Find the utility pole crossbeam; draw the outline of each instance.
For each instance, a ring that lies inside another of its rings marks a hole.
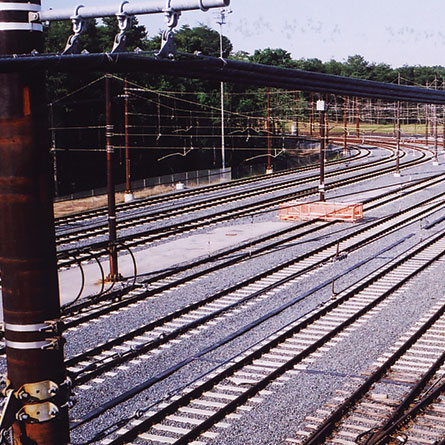
[[[66,376],[60,313],[50,166],[48,126],[45,91],[45,75],[43,70],[34,69],[19,73],[14,71],[0,76],[0,267],[2,274],[2,290],[7,369],[6,407],[0,423],[3,435],[12,425],[13,444],[28,443],[39,445],[61,445],[69,443],[68,402],[70,383]],[[29,22],[29,17],[40,11],[40,0],[16,0],[8,3],[0,3],[0,54],[29,54],[34,50],[43,51],[43,35],[41,26]]]
[[[166,0],[151,0],[149,1],[143,1],[135,2],[129,1],[113,5],[93,6],[90,7],[81,5],[76,8],[76,16],[83,19],[90,19],[116,16],[119,13],[123,13],[129,16],[164,13],[166,9]],[[200,10],[205,12],[212,8],[218,8],[230,6],[230,0],[170,0],[169,3],[171,10],[177,11]],[[53,9],[38,12],[35,17],[35,22],[48,22],[62,20],[72,20],[74,10],[65,8],[67,9]]]
[[[52,9],[43,11],[32,9],[33,13],[29,15],[29,26],[42,28],[42,23],[48,23],[55,21],[71,20],[73,28],[73,33],[68,39],[63,55],[76,54],[80,53],[79,38],[86,28],[86,20],[113,16],[117,18],[119,32],[115,37],[111,53],[117,53],[126,51],[126,32],[131,28],[134,16],[139,15],[163,13],[167,19],[167,29],[162,33],[160,50],[157,55],[161,57],[174,58],[176,51],[173,40],[174,30],[183,11],[198,10],[205,12],[212,8],[221,8],[229,5],[231,0],[155,0],[140,2],[132,2],[128,0],[123,0],[120,4],[90,7],[83,5],[79,5],[74,9]]]

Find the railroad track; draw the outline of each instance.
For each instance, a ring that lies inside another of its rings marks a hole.
[[[239,187],[236,187],[236,192],[229,195],[225,195],[220,197],[214,194],[207,198],[196,202],[187,202],[172,207],[171,205],[151,210],[143,208],[143,213],[118,219],[118,227],[121,232],[127,229],[176,219],[181,216],[200,211],[204,211],[247,199],[256,199],[260,197],[266,196],[272,193],[283,192],[308,183],[314,181],[319,177],[316,173],[302,178],[292,178],[280,183],[274,183],[270,177],[266,177],[268,183],[261,182],[260,186],[254,189],[245,190]],[[59,247],[59,251],[67,250],[71,244],[87,239],[91,239],[100,235],[105,236],[108,232],[107,221],[103,220],[90,226],[75,227],[63,233],[59,230],[57,236],[56,243]],[[380,165],[384,164],[386,160],[384,159],[373,162],[372,165]],[[346,168],[346,172],[357,171],[360,166]],[[339,171],[328,173],[328,176],[339,176]],[[231,186],[229,190],[233,190],[235,186]]]
[[[311,428],[301,431],[299,438],[290,439],[286,442],[308,445],[329,444],[361,444],[374,445],[388,443],[434,444],[445,437],[445,422],[442,394],[445,388],[444,380],[445,372],[445,339],[443,335],[445,324],[445,307],[442,300],[424,318],[376,362],[368,377],[363,379],[357,378],[341,391],[335,401],[336,410],[329,410],[330,404],[310,417]],[[379,385],[386,388],[384,393],[379,393]],[[391,397],[385,392],[392,391]],[[420,429],[419,424],[425,427]]]
[[[91,391],[92,387],[100,386],[101,378],[97,382],[93,379],[130,360],[151,358],[172,342],[177,343],[197,330],[201,331],[217,322],[221,323],[230,315],[231,311],[236,310],[240,305],[262,300],[272,293],[290,282],[303,277],[305,273],[329,260],[329,255],[320,260],[320,252],[314,252],[315,262],[308,257],[303,259],[303,264],[298,264],[265,276],[261,279],[246,285],[220,294],[163,318],[106,343],[69,360],[67,365],[79,390]],[[336,253],[336,247],[334,243],[331,252],[331,259]],[[394,221],[394,226],[400,227],[401,221]],[[351,248],[358,248],[357,244],[351,243]],[[84,385],[92,379],[92,383]],[[374,234],[379,238],[379,232]],[[362,242],[368,243],[368,240]]]
[[[302,191],[293,191],[276,197],[268,198],[245,205],[230,209],[222,210],[209,215],[204,218],[201,216],[178,223],[125,236],[120,236],[119,239],[128,248],[138,247],[161,240],[193,231],[212,225],[234,219],[249,216],[261,211],[270,210],[276,206],[291,199],[306,197],[318,193],[318,187],[313,186]],[[85,249],[69,249],[59,252],[59,263],[60,267],[68,267],[81,261],[91,259],[96,256],[106,254],[107,242],[104,241],[91,244]],[[389,166],[377,171],[368,171],[358,176],[348,177],[333,182],[326,185],[326,190],[330,190],[352,184],[361,181],[374,178],[378,176],[393,172],[393,167]],[[404,163],[404,167],[412,166],[416,165],[420,162],[427,162],[428,158],[425,154],[421,154],[420,158],[416,160],[411,160]],[[361,165],[360,169],[366,168]]]
[[[230,190],[245,185],[250,185],[267,180],[284,177],[293,174],[305,172],[315,169],[318,164],[312,164],[310,165],[286,170],[252,177],[233,180],[229,182],[214,184],[203,187],[194,188],[163,195],[139,199],[130,203],[121,203],[116,205],[116,209],[117,213],[122,213],[160,204],[169,205],[173,202],[180,199],[194,197],[216,192]],[[107,208],[100,208],[56,218],[55,223],[56,227],[78,223],[100,217],[105,217],[107,214]],[[370,155],[370,150],[353,146],[349,148],[356,152],[345,159],[328,161],[326,165],[335,165],[343,163],[346,161],[357,161],[365,158]]]
[[[203,276],[234,264],[295,241],[304,236],[326,228],[334,224],[330,222],[318,223],[315,229],[308,223],[303,224],[295,229],[291,228],[285,231],[297,232],[277,241],[254,249],[250,241],[244,246],[237,246],[238,256],[235,258],[231,258],[210,267],[210,269],[201,270],[186,277],[182,276],[175,280],[171,274],[165,274],[143,281],[139,284],[149,284],[149,290],[144,287],[130,287],[123,295],[113,294],[110,300],[91,302],[83,302],[65,313],[64,320],[66,328],[73,328],[101,316],[106,316],[115,311],[164,292],[169,292],[176,287],[199,279]],[[445,199],[445,194],[442,193],[403,210],[400,214],[386,217],[370,223],[363,224],[351,233],[313,251],[309,254],[299,257],[289,263],[277,266],[279,271],[288,266],[292,266],[300,261],[309,261],[310,256],[317,258],[310,267],[316,267],[325,262],[331,260],[341,253],[345,254],[352,250],[349,246],[353,245],[356,249],[360,244],[354,245],[358,237],[365,238],[367,243],[373,239],[367,237],[371,235],[378,238],[391,230],[400,229],[407,224],[412,224],[422,218],[443,208]],[[365,204],[365,210],[367,211],[390,202],[400,192],[396,192],[376,198]],[[445,177],[441,176],[428,180],[419,184],[414,184],[404,193],[414,193],[427,187],[439,185]],[[215,262],[219,256],[213,256],[205,261]],[[221,254],[225,256],[232,254],[233,249]],[[266,240],[262,238],[257,242],[261,243]],[[202,261],[197,263],[198,267],[202,265]],[[177,271],[182,275],[182,269]],[[282,236],[283,231],[277,235]],[[262,279],[262,273],[258,278]]]
[[[81,384],[100,374],[169,342],[197,328],[209,323],[222,322],[232,311],[245,304],[263,300],[269,293],[298,279],[302,279],[304,275],[341,255],[345,255],[392,231],[400,229],[407,224],[412,224],[432,212],[445,208],[445,193],[443,193],[444,201],[438,203],[435,198],[424,202],[407,210],[397,217],[392,216],[366,226],[310,252],[271,269],[233,287],[188,306],[106,343],[98,346],[68,361],[67,366],[70,372],[76,376],[76,381]],[[73,327],[78,328],[80,319],[75,317],[65,317],[64,323],[68,330]],[[140,292],[139,297],[145,300],[147,292]],[[90,322],[90,318],[82,316],[82,323]],[[162,298],[163,294],[156,291],[157,298]],[[133,305],[139,300],[134,297]],[[79,369],[79,363],[84,364]],[[170,292],[170,288],[163,292]]]
[[[173,272],[169,271],[146,279],[140,280],[137,286],[133,285],[105,296],[101,299],[85,299],[73,306],[65,309],[63,315],[63,320],[67,328],[74,329],[99,317],[108,315],[141,301],[166,293],[179,286],[198,280],[208,274],[240,262],[288,245],[303,237],[325,229],[335,224],[334,222],[326,222],[314,224],[314,222],[306,222],[294,227],[288,228],[246,243],[205,258],[190,265],[179,268]],[[436,177],[414,182],[399,190],[395,190],[365,201],[365,212],[391,202],[394,198],[401,198],[429,187],[441,184],[444,179],[445,175],[437,175]],[[420,216],[427,215],[429,211],[440,208],[440,195],[418,203],[418,212],[410,213],[409,209],[405,209],[408,216],[396,218],[392,227],[401,227],[408,222],[412,214],[416,213]],[[337,255],[338,245],[331,244],[331,251],[326,257],[314,262],[312,267],[316,267],[324,262],[333,259],[332,250],[335,249]],[[367,226],[368,230],[373,227],[379,227],[384,221],[379,221]],[[184,277],[185,270],[199,268],[196,272],[189,271]],[[206,268],[202,268],[203,264],[211,264]],[[348,249],[346,247],[342,253],[347,253]],[[127,336],[131,340],[131,333]],[[3,346],[0,350],[4,354]],[[391,221],[391,216],[386,220]],[[319,254],[317,249],[314,254]],[[192,309],[184,309],[184,312]],[[359,233],[364,229],[360,228]],[[306,256],[301,257],[306,260]]]
[[[374,315],[395,298],[394,293],[415,276],[442,258],[445,253],[445,235],[438,234],[416,246],[343,291],[325,303],[321,309],[317,309],[297,318],[274,333],[201,375],[168,398],[142,406],[134,417],[127,417],[118,421],[118,426],[123,427],[117,430],[110,429],[92,439],[106,445],[124,444],[136,440],[138,444],[151,443],[173,443],[177,444],[206,443],[217,435],[222,422],[229,423],[233,420],[227,416],[238,409],[235,419],[241,415],[243,406],[255,403],[255,397],[268,395],[260,392],[286,373],[297,373],[304,368],[304,361],[323,347],[325,352],[340,333],[350,333],[362,319]],[[200,359],[280,313],[285,307],[281,307],[196,354],[188,359],[139,385],[138,390],[144,390],[163,381],[167,375],[176,372],[188,362]],[[113,404],[111,400],[106,406],[95,409],[92,413],[74,421],[73,429],[108,411]],[[136,391],[132,389],[115,400],[117,404],[135,395]],[[437,313],[444,314],[444,305]],[[286,303],[286,309],[296,302]]]

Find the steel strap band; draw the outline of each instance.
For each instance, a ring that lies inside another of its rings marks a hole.
[[[36,31],[43,32],[43,25],[39,24],[31,23],[7,22],[0,22],[0,31]]]
[[[14,349],[22,350],[41,349],[49,349],[54,348],[54,342],[52,341],[48,341],[26,342],[18,342],[9,340],[5,340],[5,346]]]
[[[41,6],[36,4],[24,3],[14,3],[0,2],[0,11],[21,11],[38,12],[41,10]]]
[[[49,328],[51,328],[51,325],[44,323],[37,324],[21,325],[8,323],[4,323],[4,327],[6,331],[7,330],[15,332],[40,332]]]

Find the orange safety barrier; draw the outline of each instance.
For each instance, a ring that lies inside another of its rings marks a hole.
[[[353,222],[361,220],[363,217],[363,203],[346,203],[324,202],[305,202],[291,201],[291,202],[280,204],[279,216],[280,220],[291,221],[305,220],[320,219],[328,221],[346,221]]]

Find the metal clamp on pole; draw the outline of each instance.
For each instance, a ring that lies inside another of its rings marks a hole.
[[[49,400],[56,396],[59,390],[59,386],[55,383],[49,380],[44,381],[33,383],[28,383],[21,386],[15,393],[15,397],[20,400],[29,402],[31,401],[36,402]]]
[[[54,403],[50,402],[46,402],[42,403],[34,404],[29,404],[25,405],[17,412],[16,416],[17,420],[21,422],[32,423],[41,423],[49,421],[57,417],[59,413],[59,409]]]
[[[43,28],[41,23],[34,23],[39,21],[39,14],[41,9],[40,5],[28,3],[8,2],[0,2],[0,12],[6,11],[11,12],[28,12],[28,21],[16,21],[0,22],[0,31],[38,31],[42,32]]]
[[[15,392],[11,386],[9,379],[5,378],[7,386],[3,392],[6,398],[0,419],[0,438],[4,436],[5,432],[10,428],[15,420],[28,423],[42,423],[54,419],[68,402],[72,386],[72,380],[68,378],[58,386],[55,382],[49,380],[32,383],[27,383],[23,385]],[[23,402],[27,403],[22,406]]]
[[[5,343],[6,347],[19,350],[41,349],[39,350],[53,349],[58,350],[63,345],[65,340],[62,336],[63,323],[58,319],[32,324],[17,324],[5,322],[4,324],[6,333]],[[17,338],[17,334],[27,334],[30,333],[34,333],[37,335],[35,341],[21,341],[20,338]]]
[[[4,329],[9,331],[16,332],[43,332],[52,333],[57,335],[61,335],[63,328],[63,322],[59,319],[55,320],[50,320],[43,323],[33,324],[23,324],[25,325],[9,323],[5,322],[4,325]]]
[[[64,55],[71,54],[75,54],[79,53],[79,42],[78,40],[81,34],[85,31],[86,27],[86,23],[84,18],[79,15],[79,10],[85,6],[83,5],[78,5],[75,10],[74,15],[70,17],[72,24],[74,34],[69,37],[65,48],[62,54]]]
[[[176,28],[178,24],[181,13],[180,11],[177,11],[171,8],[171,0],[167,0],[167,4],[165,9],[163,11],[166,17],[167,29],[162,32],[161,39],[161,46],[160,50],[157,54],[158,57],[165,58],[174,58],[177,52],[174,43],[174,28]],[[202,1],[201,4],[202,7]]]
[[[133,21],[133,16],[127,14],[124,10],[124,5],[130,3],[126,0],[120,4],[119,12],[116,15],[118,26],[120,31],[115,37],[113,47],[110,53],[122,52],[126,50],[126,37],[125,33],[131,28]]]

